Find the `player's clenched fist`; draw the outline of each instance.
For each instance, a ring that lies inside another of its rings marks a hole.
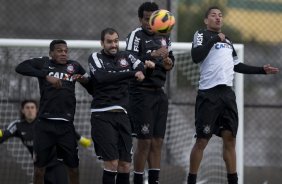
[[[145,77],[143,73],[144,72],[139,71],[135,73],[136,80],[139,81],[143,81]]]
[[[167,70],[171,70],[173,66],[173,64],[172,60],[168,57],[163,60],[164,68]]]
[[[153,61],[149,60],[145,60],[145,66],[144,64],[145,68],[149,68],[154,69],[155,67],[155,63]]]
[[[47,81],[52,84],[53,87],[58,88],[62,87],[62,85],[61,80],[55,77],[47,75],[46,78]]]

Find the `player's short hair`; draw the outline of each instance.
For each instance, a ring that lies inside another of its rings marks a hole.
[[[210,13],[210,11],[214,9],[221,10],[218,6],[210,6],[206,11],[204,17],[204,18],[208,18],[208,16]]]
[[[158,5],[154,2],[143,2],[145,3],[141,4],[138,10],[138,16],[139,18],[143,18],[144,16],[144,11],[152,12],[157,10],[159,9]]]
[[[101,33],[101,41],[104,41],[106,33],[107,34],[113,35],[112,34],[116,33],[118,36],[119,38],[119,35],[117,31],[113,28],[106,28],[102,30]]]
[[[33,103],[36,107],[37,109],[38,107],[38,102],[36,100],[32,99],[27,99],[22,101],[21,102],[20,117],[21,119],[25,119],[25,116],[21,111],[27,103]]]
[[[67,44],[65,40],[53,40],[50,44],[49,50],[52,51],[54,51],[55,47],[55,45],[60,44]]]

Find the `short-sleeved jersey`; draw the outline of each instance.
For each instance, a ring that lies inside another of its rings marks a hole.
[[[95,52],[90,55],[88,60],[89,64],[90,76],[90,82],[94,90],[91,93],[93,97],[92,105],[91,106],[92,112],[103,111],[114,109],[126,109],[128,102],[128,91],[129,79],[134,79],[136,71],[143,71],[144,67],[143,63],[133,55],[126,51],[118,52],[115,56],[107,55],[103,50],[99,53]]]
[[[27,60],[19,64],[16,69],[17,72],[24,75],[37,77],[39,82],[40,93],[41,95],[39,113],[38,117],[40,118],[55,119],[69,121],[73,122],[75,111],[76,106],[75,89],[75,85],[76,81],[73,80],[73,74],[80,74],[86,76],[88,76],[84,69],[77,61],[70,60],[69,59],[65,65],[55,63],[55,62],[47,57],[43,57],[41,58],[35,58]],[[62,84],[61,88],[57,89],[50,84],[46,79],[47,75],[55,77],[61,80]]]
[[[163,87],[165,83],[166,79],[166,71],[164,67],[162,58],[155,58],[151,57],[151,52],[152,52],[162,47],[166,47],[167,48],[169,52],[169,56],[173,63],[174,63],[174,58],[171,46],[170,36],[165,36],[153,34],[150,34],[145,30],[140,27],[131,32],[128,36],[126,42],[126,50],[132,53],[137,57],[138,57],[144,64],[145,60],[150,60],[154,62],[155,62],[155,69],[147,69],[146,74],[146,78],[140,83],[135,82],[137,81],[132,82],[130,86],[134,88],[135,87],[141,86],[148,87]]]
[[[232,43],[228,38],[222,43],[220,39],[217,32],[213,32],[208,30],[200,30],[195,33],[192,45],[192,58],[195,63],[200,63],[200,74],[199,89],[208,89],[213,87],[217,85],[223,84],[229,86],[233,86],[234,70],[234,65],[237,65],[239,63],[237,55]]]
[[[30,123],[24,120],[15,120],[8,125],[7,129],[3,131],[3,135],[4,136],[0,137],[0,143],[2,143],[12,137],[16,137],[21,139],[21,140],[25,147],[26,146],[31,155],[33,154],[33,129],[34,121]]]

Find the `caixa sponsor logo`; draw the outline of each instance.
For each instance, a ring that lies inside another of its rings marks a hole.
[[[230,44],[224,43],[218,43],[215,45],[215,49],[219,49],[224,48],[232,49],[232,46]]]

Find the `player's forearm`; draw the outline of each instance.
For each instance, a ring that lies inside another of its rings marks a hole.
[[[18,65],[15,70],[17,73],[28,76],[39,77],[45,77],[47,75],[47,71],[43,71],[38,69],[33,66],[29,60],[27,60],[23,62]]]
[[[234,66],[234,71],[239,73],[248,74],[266,74],[266,73],[263,68],[264,67],[260,67],[247,65],[243,63],[240,63]]]

